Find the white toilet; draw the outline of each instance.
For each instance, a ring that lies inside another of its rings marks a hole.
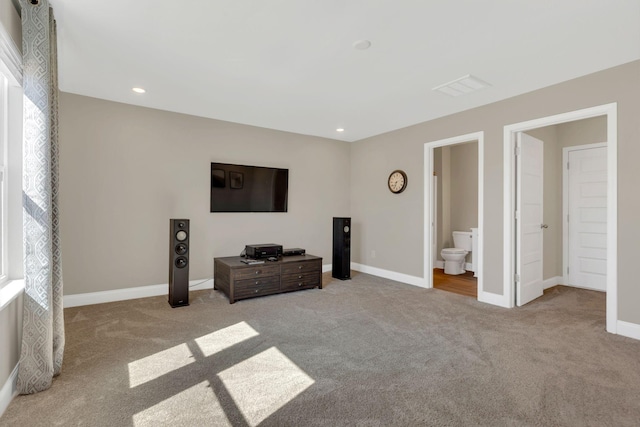
[[[453,231],[453,236],[454,248],[445,248],[441,250],[441,255],[445,262],[445,268],[444,270],[445,274],[458,275],[466,272],[465,268],[466,256],[472,249],[472,232]]]

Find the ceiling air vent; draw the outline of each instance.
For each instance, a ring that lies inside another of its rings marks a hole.
[[[490,86],[489,84],[469,74],[457,79],[433,88],[432,90],[441,92],[448,95],[455,97],[473,92],[484,88]]]

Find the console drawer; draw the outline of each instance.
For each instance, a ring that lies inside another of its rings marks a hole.
[[[295,274],[283,275],[281,287],[283,291],[295,290],[304,288],[315,287],[319,285],[321,280],[321,275],[319,271],[315,271],[313,272],[308,272]]]
[[[255,278],[237,281],[234,283],[234,295],[235,299],[238,299],[269,294],[279,292],[280,288],[279,277],[275,276],[273,277],[259,278]]]
[[[270,265],[257,265],[235,270],[235,277],[234,277],[236,281],[245,279],[254,278],[273,276],[279,275],[280,271],[280,266],[276,265],[268,266]]]
[[[317,287],[322,290],[322,258],[309,254],[281,258],[276,261],[266,262],[261,264],[247,265],[244,257],[238,256],[214,258],[214,289],[221,291],[229,298],[229,303],[232,304],[239,300],[250,298],[313,288]]]
[[[301,273],[299,272],[321,271],[321,260],[310,260],[308,261],[303,261],[292,263],[282,264],[282,275],[288,274]]]

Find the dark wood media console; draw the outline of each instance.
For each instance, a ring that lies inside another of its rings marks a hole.
[[[231,305],[237,300],[259,296],[268,295],[317,287],[322,290],[322,258],[309,254],[283,257],[276,261],[266,261],[261,264],[248,265],[240,261],[245,258],[239,256],[214,258],[214,289],[220,290],[228,297]]]

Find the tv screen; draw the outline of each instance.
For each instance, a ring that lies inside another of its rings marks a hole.
[[[210,212],[287,212],[288,194],[288,169],[218,163],[211,163]]]

